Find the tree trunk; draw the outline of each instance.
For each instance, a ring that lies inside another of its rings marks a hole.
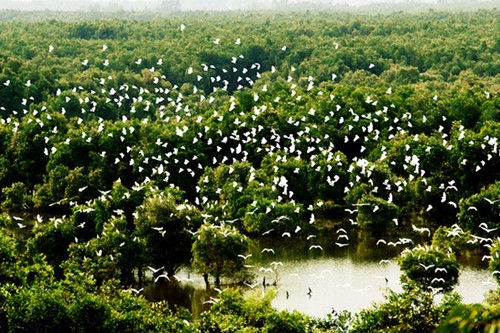
[[[139,266],[138,269],[138,281],[139,287],[141,287],[143,283],[143,271],[141,266]]]
[[[208,278],[208,274],[206,273],[204,273],[203,276],[206,286],[207,291],[210,287]]]
[[[221,276],[217,275],[215,277],[215,286],[220,289],[220,277]]]

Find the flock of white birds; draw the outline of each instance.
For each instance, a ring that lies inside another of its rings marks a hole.
[[[139,147],[128,146],[115,157],[115,164],[126,162],[131,166],[140,163],[138,169],[145,181],[134,186],[132,190],[140,189],[153,179],[161,178],[166,187],[172,182],[172,170],[176,170],[175,174],[184,173],[197,179],[206,167],[216,167],[221,164],[247,160],[249,153],[245,148],[248,142],[258,146],[257,150],[276,157],[277,162],[287,158],[275,152],[284,151],[290,158],[303,159],[314,170],[321,171],[321,166],[315,162],[318,155],[324,156],[328,162],[336,162],[349,173],[358,172],[355,178],[359,182],[367,181],[373,185],[375,193],[378,187],[391,190],[389,196],[383,199],[393,202],[393,193],[401,192],[409,182],[404,180],[393,183],[389,180],[376,185],[370,177],[373,171],[373,164],[362,158],[354,157],[347,165],[342,162],[336,148],[329,141],[329,135],[315,136],[315,122],[310,120],[318,114],[314,108],[309,109],[306,116],[298,119],[290,117],[288,124],[297,128],[296,133],[282,136],[276,128],[266,129],[261,125],[248,123],[243,118],[256,121],[269,110],[269,103],[259,104],[259,92],[253,92],[254,106],[249,115],[241,113],[234,118],[235,130],[228,136],[221,137],[222,133],[216,126],[224,120],[224,115],[235,111],[238,102],[234,96],[229,97],[229,107],[223,112],[215,110],[211,116],[213,128],[206,126],[194,135],[191,144],[202,142],[207,146],[217,145],[215,151],[230,151],[229,155],[215,155],[209,165],[202,165],[197,155],[186,156],[186,146],[172,144],[159,137],[155,143],[164,153],[150,156]],[[172,92],[180,89],[175,84],[171,90],[161,87],[162,76],[153,75],[154,92],[146,88],[122,84],[118,90],[105,88],[108,81],[114,81],[110,74],[99,79],[100,91],[90,91],[88,96],[97,95],[105,97],[107,102],[120,107],[124,100],[130,100],[129,90],[139,91],[137,100],[143,101],[147,112],[156,112],[159,117],[158,121],[176,123],[175,134],[182,139],[190,129],[203,121],[204,117],[191,110],[179,91],[172,99]],[[335,119],[350,131],[362,125],[361,135],[345,135],[344,142],[361,142],[390,140],[399,134],[406,134],[412,130],[412,114],[406,113],[399,119],[388,116],[388,111],[396,105],[379,105],[375,96],[366,96],[365,102],[377,108],[375,112],[359,113],[349,107],[349,119],[338,115],[342,107],[339,103],[321,120],[326,123]],[[298,87],[298,77],[293,77],[296,69],[292,66],[287,71],[286,81],[290,87],[291,98],[299,102],[306,94],[324,99],[322,90],[316,89],[314,77],[308,76],[305,90]],[[462,160],[462,164],[477,172],[490,163],[499,159],[498,138],[486,136],[480,144],[488,159],[477,161]],[[408,180],[432,174],[432,170],[423,170],[418,156],[407,145],[403,169],[413,170]],[[450,193],[461,191],[456,181],[450,179],[437,186],[428,185],[426,191],[439,191],[443,202],[458,211],[458,203],[449,199]],[[41,127],[50,122],[50,117],[44,109],[29,111],[29,104],[37,102],[31,97],[23,100],[24,114]],[[261,76],[259,63],[254,63],[251,67],[242,70],[237,80],[242,82],[237,89],[244,89],[244,84],[252,87]],[[289,189],[289,180],[283,176],[276,177],[272,188],[279,193],[278,199],[287,198],[293,203],[293,194]],[[493,237],[472,236],[474,240],[484,246],[490,246],[498,230],[483,223],[480,228]],[[216,68],[209,64],[200,64],[199,68],[188,67],[187,73],[196,77],[198,82],[205,80],[204,74]],[[338,228],[332,236],[337,247],[341,248],[349,245],[349,234],[344,228]],[[377,246],[416,246],[410,237],[391,240],[379,239]],[[121,120],[123,127],[117,141],[123,142],[136,131],[124,114]],[[203,90],[194,86],[193,95],[199,95],[199,107],[216,102],[216,94],[204,95]],[[8,115],[9,110],[2,109],[1,124],[11,126],[14,132],[18,130],[19,122],[18,117]],[[82,114],[95,112],[99,105],[88,97],[79,99]],[[58,146],[70,143],[70,138],[61,143],[52,143],[50,137],[45,137],[44,154],[48,156],[57,152]],[[273,261],[270,265],[258,268],[258,275],[272,277],[283,263]],[[263,234],[286,237],[295,237],[302,234],[300,226],[291,225],[290,230],[277,234],[271,229]],[[81,137],[90,143],[109,123],[99,118],[99,126],[90,133],[83,132]],[[219,76],[213,76],[209,79],[214,85],[213,91],[226,90],[230,83]],[[319,202],[299,212],[304,215],[310,224],[315,223],[314,209],[323,204]],[[304,238],[310,241],[309,250],[322,253],[323,245],[314,243],[315,235],[305,233]],[[423,226],[413,226],[413,233],[431,237],[431,230]],[[442,126],[435,130],[442,133],[442,146],[451,151],[452,147]],[[345,208],[351,217],[351,224],[356,225],[357,205]],[[382,138],[377,123],[389,124],[389,137]],[[326,178],[330,187],[338,186],[339,176],[332,173]],[[210,204],[209,198],[199,195],[192,204],[198,206]],[[449,237],[459,237],[464,231],[456,224]],[[221,37],[213,40],[213,47],[222,47],[228,42]],[[273,256],[276,252],[271,248],[262,248],[262,255]],[[153,74],[162,66],[163,60],[159,58],[155,67],[148,68]],[[26,226],[22,217],[13,216],[20,229]],[[103,188],[100,199],[105,201],[111,193]],[[243,58],[244,54],[237,54],[232,59],[233,65]],[[94,65],[87,59],[80,59],[81,64],[86,67]],[[387,151],[382,147],[380,161],[388,158]],[[350,182],[342,191],[347,194],[355,184]],[[48,46],[47,53],[52,53],[57,47],[56,43]],[[77,118],[77,125],[85,125],[84,116]],[[244,37],[230,42],[238,45],[244,43]],[[247,210],[249,215],[255,212],[258,208],[254,205]],[[309,145],[305,152],[298,149],[305,142]],[[241,254],[243,261],[251,260],[251,255]],[[499,205],[500,199],[488,201],[490,205]],[[54,224],[62,223],[62,218],[51,218]],[[250,71],[256,73],[254,79],[244,75]],[[459,140],[464,139],[466,130],[462,127]],[[280,104],[280,96],[274,99],[274,108]],[[223,72],[239,70],[234,67],[221,69]],[[106,54],[108,46],[103,44],[100,52]],[[270,87],[263,84],[261,91],[266,93]],[[43,223],[43,218],[39,215],[34,223]],[[140,65],[144,62],[139,57],[133,65]],[[110,154],[102,150],[99,155],[104,158]],[[105,59],[103,67],[110,66],[110,59]],[[434,265],[426,268],[438,270],[444,269]],[[81,92],[83,87],[74,87],[73,92]],[[25,86],[31,86],[31,80],[26,77]],[[431,205],[427,205],[426,212],[436,209]],[[266,214],[272,212],[272,205],[265,209]],[[251,170],[249,182],[256,178]],[[79,187],[79,192],[84,193],[87,187]],[[285,44],[280,51],[289,52]],[[275,73],[280,71],[273,66],[270,70]],[[186,27],[183,23],[179,29],[184,32]],[[371,70],[376,65],[370,64],[366,70]],[[359,154],[364,152],[366,146],[362,145]],[[338,76],[332,72],[332,82]],[[393,224],[399,225],[398,219],[393,219]],[[57,134],[58,128],[53,127],[52,132]],[[379,207],[374,206],[372,211],[376,213]],[[430,96],[434,100],[438,100],[440,96]],[[418,141],[420,136],[415,135],[413,140]],[[331,95],[330,99],[333,103],[336,97]],[[385,94],[393,93],[390,87]],[[101,251],[96,256],[107,255]],[[258,284],[248,284],[252,289]],[[143,122],[147,123],[149,119],[144,117]],[[142,290],[129,289],[137,293]],[[426,115],[420,120],[425,123]],[[62,108],[60,113],[64,114],[66,110]],[[11,83],[7,81],[3,85],[7,86]],[[67,96],[66,103],[72,100]],[[84,105],[92,106],[85,110]],[[131,114],[137,111],[131,108]],[[118,215],[123,211],[114,211]],[[60,89],[55,94],[62,94]],[[382,266],[388,261],[381,261]],[[157,279],[167,276],[159,275]],[[478,209],[470,206],[470,210]]]

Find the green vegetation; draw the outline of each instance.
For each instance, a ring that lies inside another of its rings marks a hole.
[[[191,16],[73,20],[54,19],[10,20],[12,12],[0,12],[0,329],[4,332],[419,332],[444,331],[482,332],[498,330],[498,290],[482,304],[465,306],[452,291],[460,276],[456,257],[468,250],[483,251],[484,244],[491,248],[490,267],[498,280],[500,247],[494,233],[500,226],[500,121],[500,48],[498,12],[494,9],[463,13],[427,12],[418,14],[362,15],[329,12],[196,14]],[[198,318],[164,302],[146,302],[142,292],[143,285],[178,284],[175,275],[184,266],[215,280],[216,286],[249,282],[253,277],[244,260],[255,236],[304,236],[325,228],[333,218],[349,229],[354,225],[372,235],[419,233],[435,234],[431,243],[404,250],[399,259],[405,289],[400,293],[389,291],[384,302],[355,314],[341,312],[322,319],[271,308],[272,293],[246,298],[230,287],[208,300],[215,305]]]

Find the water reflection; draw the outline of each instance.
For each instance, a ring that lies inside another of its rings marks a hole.
[[[161,282],[163,283],[151,284],[145,287],[144,292],[144,296],[149,300],[155,302],[167,300],[172,309],[178,306],[188,309],[196,316],[209,309],[211,304],[207,303],[214,292],[209,292],[199,284],[195,284],[191,282]]]
[[[373,302],[382,301],[386,287],[398,292],[402,290],[399,280],[401,272],[397,263],[396,257],[403,248],[401,245],[393,246],[379,243],[373,238],[351,232],[349,236],[349,246],[339,247],[331,235],[313,237],[308,239],[290,238],[267,238],[256,241],[252,249],[252,255],[247,261],[254,271],[255,275],[252,287],[243,287],[248,292],[263,291],[272,287],[277,293],[272,305],[278,309],[296,310],[315,316],[323,316],[335,309],[336,311],[345,310],[356,312],[363,308],[369,307]],[[188,308],[196,316],[210,307],[210,297],[216,297],[217,292],[212,291],[208,293],[205,289],[203,278],[185,270],[179,273],[178,279],[190,278],[189,282],[172,283],[163,285],[152,286],[145,290],[148,300],[167,300],[172,304],[177,304]],[[461,258],[461,275],[456,289],[463,297],[465,303],[481,302],[486,291],[497,287],[479,254]],[[260,252],[264,248],[273,248],[274,252]],[[387,242],[397,242],[398,238],[388,239]],[[273,272],[266,272],[265,268],[273,268]]]

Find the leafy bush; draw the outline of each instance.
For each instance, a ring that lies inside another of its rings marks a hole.
[[[450,292],[458,282],[459,272],[459,268],[454,254],[432,246],[419,246],[409,250],[403,251],[399,259],[400,266],[403,273],[401,278],[403,282],[408,283],[412,282],[417,284],[423,290],[430,290],[433,292]]]
[[[375,333],[380,332],[431,333],[452,307],[459,303],[459,297],[455,294],[446,294],[440,304],[436,305],[433,296],[428,290],[422,289],[416,285],[411,283],[405,287],[403,292],[399,293],[389,290],[384,303],[374,304],[371,309],[361,310],[361,312],[354,317],[352,333],[356,333],[366,332]]]

